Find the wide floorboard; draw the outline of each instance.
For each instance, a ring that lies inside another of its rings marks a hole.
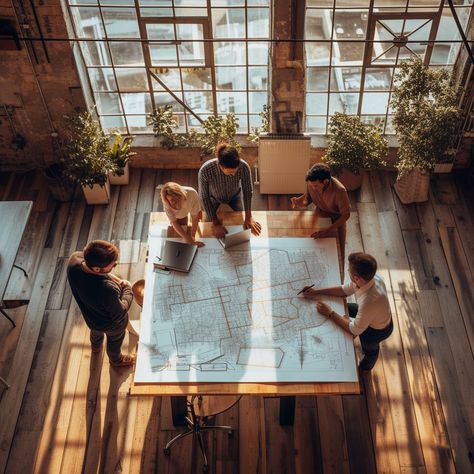
[[[360,190],[351,194],[352,209],[346,253],[363,249],[375,256],[388,288],[395,325],[393,336],[383,344],[380,360],[372,372],[362,374],[361,395],[297,397],[294,427],[281,427],[278,422],[279,406],[276,398],[243,396],[236,406],[217,417],[216,424],[230,424],[236,429],[233,437],[217,432],[206,435],[212,473],[295,473],[471,473],[474,465],[474,386],[474,192],[462,176],[433,177],[429,202],[416,205],[401,205],[393,191],[394,173],[378,172],[366,176]],[[41,174],[0,174],[0,200],[34,200],[34,208],[15,262],[27,270],[28,278],[14,268],[5,296],[6,306],[18,325],[14,330],[5,318],[0,318],[0,375],[10,384],[7,390],[0,383],[0,473],[194,473],[203,470],[199,450],[190,437],[180,442],[168,457],[163,454],[165,443],[183,429],[172,426],[169,397],[129,397],[130,370],[110,370],[106,355],[91,355],[88,331],[68,289],[65,270],[68,256],[94,238],[116,241],[122,253],[117,273],[133,282],[143,275],[150,212],[162,209],[156,186],[171,180],[196,187],[198,172],[189,170],[132,170],[130,186],[114,187],[109,206],[86,206],[79,192],[75,202],[58,204],[51,199]],[[260,195],[256,187],[253,206],[258,210],[289,210],[288,196]],[[131,319],[139,319],[139,307],[133,306]],[[125,341],[131,351],[137,342],[132,338]]]

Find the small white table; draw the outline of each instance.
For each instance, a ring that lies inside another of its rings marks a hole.
[[[0,303],[2,303],[11,273],[14,266],[23,271],[26,276],[26,271],[14,264],[19,247],[33,206],[33,201],[1,201],[0,204],[0,267]],[[12,324],[15,328],[15,323],[0,306],[0,311]]]

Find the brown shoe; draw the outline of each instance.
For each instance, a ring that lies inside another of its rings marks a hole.
[[[116,362],[114,362],[110,361],[110,365],[114,367],[118,367],[133,366],[135,363],[135,359],[136,359],[134,355],[122,355],[120,360]]]

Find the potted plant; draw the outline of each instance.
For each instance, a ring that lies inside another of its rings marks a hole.
[[[136,153],[130,150],[134,137],[128,136],[123,138],[119,132],[115,132],[113,136],[113,141],[110,150],[110,157],[115,166],[114,172],[109,172],[109,182],[113,185],[127,185],[129,182],[129,161],[132,156],[136,155]]]
[[[184,134],[177,134],[174,130],[178,127],[178,123],[174,118],[173,113],[173,109],[171,105],[167,105],[158,107],[149,115],[150,123],[153,127],[153,132],[155,136],[160,138],[160,142],[161,146],[169,150],[177,146],[189,146],[189,143]]]
[[[107,178],[110,171],[114,171],[116,165],[112,162],[108,138],[103,131],[100,125],[89,112],[83,112],[74,116],[66,117],[66,128],[67,138],[65,144],[65,155],[63,162],[65,175],[81,185],[88,204],[107,204],[110,199],[110,186]]]
[[[331,118],[329,125],[328,144],[325,155],[322,159],[329,165],[334,173],[349,191],[358,189],[362,183],[361,170],[373,170],[385,165],[384,159],[388,152],[388,145],[380,130],[375,126],[363,124],[359,117],[336,112]]]
[[[458,105],[458,90],[452,83],[451,73],[445,69],[432,69],[427,66],[419,59],[414,59],[401,64],[400,70],[394,77],[398,84],[392,95],[391,106],[394,111],[393,121],[399,145],[397,162],[398,176],[394,187],[402,203],[421,202],[428,200],[429,183],[430,173],[435,169],[435,164],[453,160],[449,155],[458,130],[461,114]]]

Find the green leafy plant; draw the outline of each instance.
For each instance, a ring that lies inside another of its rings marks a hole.
[[[113,141],[110,147],[110,157],[112,161],[115,165],[114,173],[119,176],[123,175],[126,164],[136,153],[131,151],[130,149],[134,139],[131,135],[123,138],[119,132],[115,132],[113,136]]]
[[[115,170],[115,164],[112,160],[109,145],[109,139],[103,131],[98,121],[95,120],[89,112],[83,112],[73,116],[66,116],[66,131],[65,154],[62,159],[65,175],[74,181],[78,182],[82,185],[91,187],[95,184],[103,185],[106,181],[108,172]]]
[[[402,63],[399,72],[394,76],[397,86],[392,94],[391,105],[394,111],[393,121],[399,145],[397,165],[399,177],[416,168],[427,171],[432,171],[436,162],[445,162],[455,139],[461,115],[458,105],[458,89],[453,86],[450,72],[445,69],[432,69],[425,65],[418,58]]]
[[[235,147],[240,152],[241,148],[240,144],[236,141],[235,137],[238,127],[238,120],[232,112],[224,116],[210,116],[203,122],[202,126],[205,133],[196,135],[197,141],[201,148],[201,155],[204,156],[213,154],[216,146],[220,143],[227,143]]]
[[[178,128],[178,124],[173,115],[173,109],[171,105],[164,105],[166,106],[161,106],[154,110],[149,116],[151,125],[153,126],[153,132],[156,137],[162,137],[161,146],[167,149],[171,149],[177,146],[188,146],[189,141],[185,135],[175,133],[174,129]]]
[[[329,124],[328,145],[325,156],[322,158],[332,169],[336,175],[340,175],[344,169],[358,175],[361,170],[373,170],[385,165],[384,159],[388,152],[388,145],[386,140],[379,129],[371,125],[367,125],[363,124],[358,116],[351,116],[337,112],[332,116]]]
[[[260,127],[253,127],[247,138],[247,140],[253,143],[258,143],[260,138],[261,134],[270,132],[270,120],[271,106],[264,105],[262,110],[259,114],[261,119],[261,123]]]

